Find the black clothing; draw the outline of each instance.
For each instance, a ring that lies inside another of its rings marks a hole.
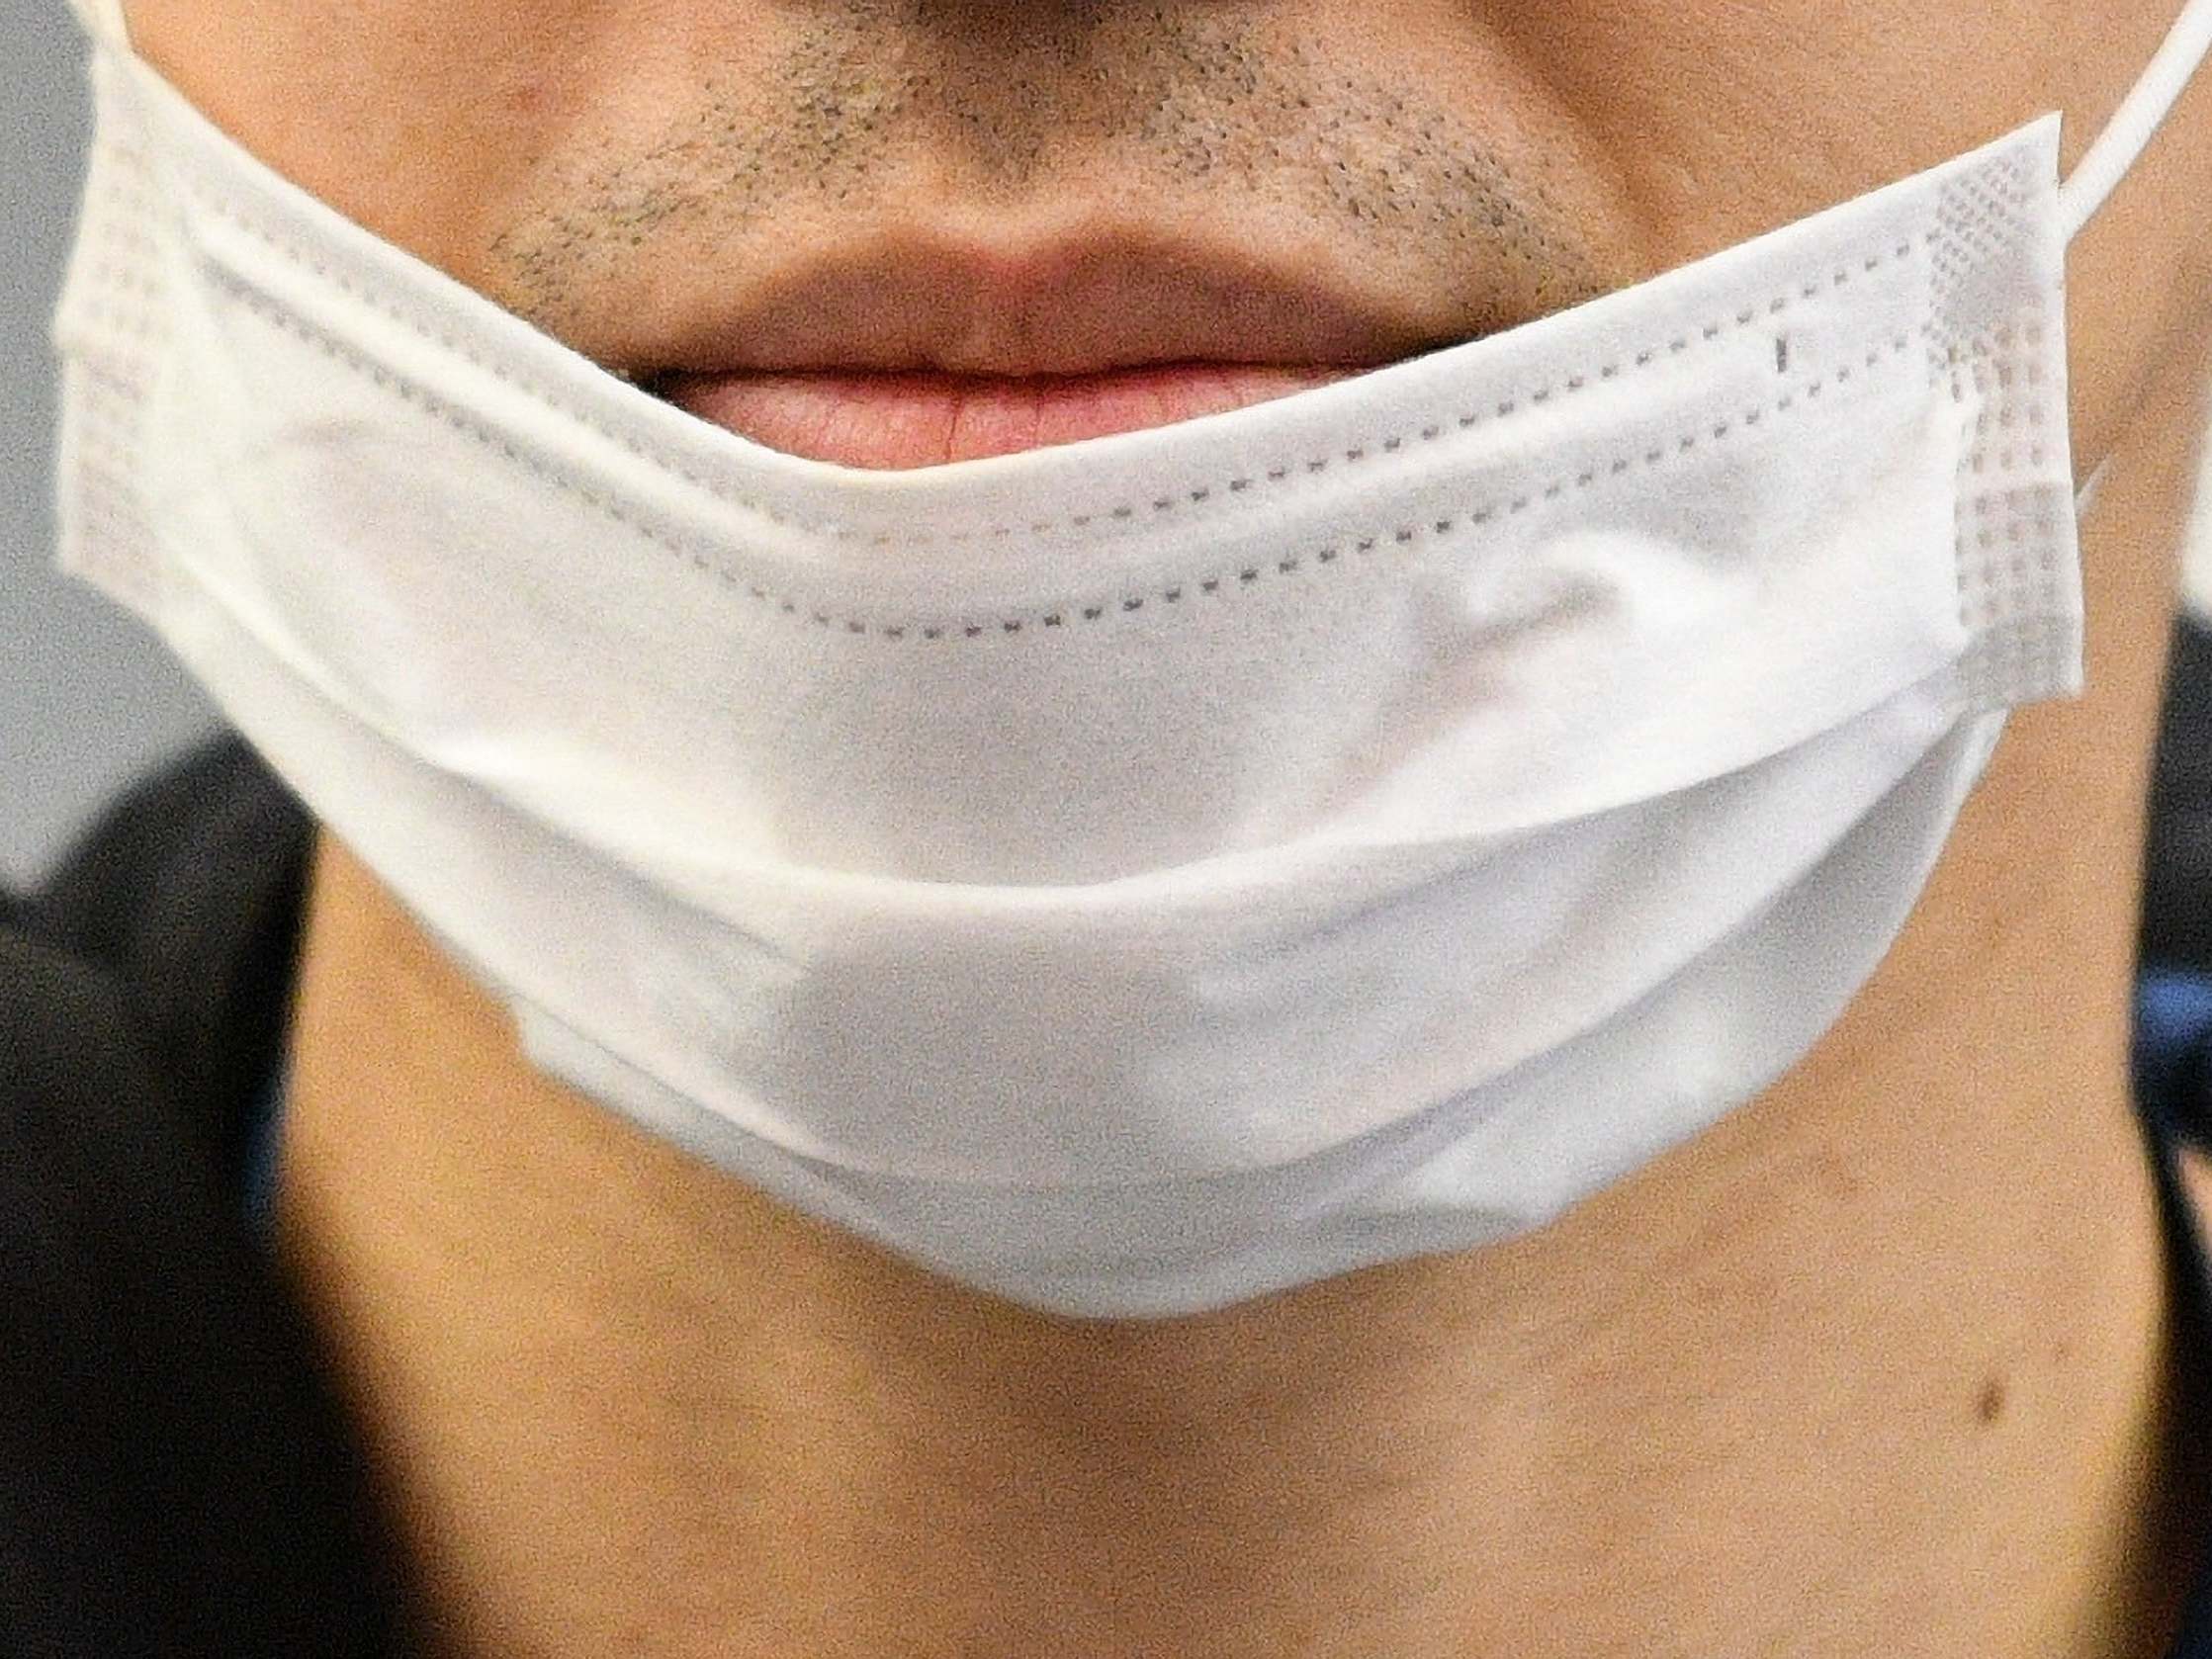
[[[0,911],[0,1654],[10,1659],[126,1659],[137,1655],[354,1659],[407,1653],[401,1562],[370,1467],[306,1322],[249,1231],[232,1191],[254,1098],[282,1046],[311,833],[309,818],[236,740],[221,740],[134,791],[83,843],[44,896]]]

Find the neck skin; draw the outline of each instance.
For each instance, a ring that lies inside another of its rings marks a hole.
[[[1904,936],[1846,1016],[1782,1084],[1706,1134],[1530,1237],[1487,1250],[1379,1268],[1197,1318],[1146,1325],[1056,1321],[962,1291],[760,1197],[528,1070],[496,1005],[464,979],[333,837],[319,859],[297,1011],[277,1244],[334,1353],[421,1565],[450,1656],[696,1655],[766,1659],[1071,1658],[1618,1653],[2149,1656],[2162,1652],[2199,1542],[2174,1445],[2180,1413],[2156,1200],[2123,1068],[2143,809],[2171,576],[2201,421],[2198,353],[2175,350],[2161,389],[2133,403],[2131,418],[2084,540],[2092,627],[2086,700],[2018,714]]]

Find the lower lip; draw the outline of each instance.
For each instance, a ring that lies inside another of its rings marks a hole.
[[[1079,375],[997,378],[927,372],[771,372],[674,376],[657,388],[665,399],[705,420],[783,453],[857,468],[896,470],[923,468],[1015,453],[1165,425],[1262,403],[1359,374],[1355,367],[1179,363]]]

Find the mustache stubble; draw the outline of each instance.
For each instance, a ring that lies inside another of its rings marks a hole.
[[[583,155],[565,158],[533,208],[491,237],[484,285],[499,303],[557,335],[632,285],[639,261],[713,248],[739,259],[773,246],[780,224],[884,215],[914,195],[917,179],[969,205],[1015,209],[1063,188],[1109,189],[1131,203],[1218,201],[1227,214],[1252,201],[1294,216],[1310,233],[1372,247],[1441,288],[1481,286],[1489,309],[1509,287],[1516,320],[1575,304],[1618,287],[1624,276],[1525,151],[1510,156],[1460,103],[1420,86],[1387,83],[1327,57],[1274,21],[1235,7],[1127,6],[1106,0],[1018,6],[935,0],[843,0],[807,9],[778,28],[763,64],[743,72],[701,61],[693,95],[649,134],[597,138]]]

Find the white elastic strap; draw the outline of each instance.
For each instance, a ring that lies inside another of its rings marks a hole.
[[[116,46],[128,46],[129,36],[122,8],[124,0],[70,0],[71,8],[94,39]]]
[[[2065,239],[2071,242],[2136,161],[2212,47],[2212,0],[2188,0],[2142,76],[2059,190],[2059,207]]]
[[[2091,509],[2112,458],[2108,455],[2104,460],[2099,462],[2077,493],[2076,504],[2076,513],[2078,521],[2085,516]]]
[[[2212,629],[2212,440],[2200,446],[2194,494],[2179,563],[2179,591],[2181,604],[2189,616],[2201,625]],[[2212,419],[2212,396],[2201,405],[2208,419]]]

